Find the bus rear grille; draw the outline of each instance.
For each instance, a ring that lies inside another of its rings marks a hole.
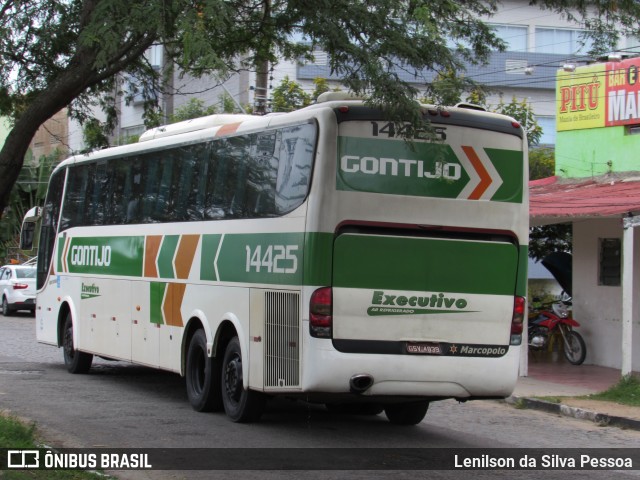
[[[265,336],[264,351],[265,359],[264,384],[265,388],[290,388],[299,386],[299,352],[300,293],[268,291],[265,294]]]

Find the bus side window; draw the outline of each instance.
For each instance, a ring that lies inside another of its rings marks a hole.
[[[154,205],[152,209],[152,222],[165,222],[175,220],[173,217],[173,212],[172,198],[174,165],[173,150],[163,152],[159,162],[159,183]]]
[[[277,174],[278,162],[278,158],[274,156],[277,141],[281,136],[281,131],[273,131],[265,134],[260,134],[255,136],[254,147],[251,149],[250,166],[247,182],[247,187],[246,200],[248,213],[253,217],[267,217],[275,215],[275,189]]]
[[[103,161],[97,164],[93,170],[93,178],[90,178],[90,183],[92,186],[90,207],[85,209],[85,225],[105,225],[105,217],[107,210],[107,198],[109,194],[110,184],[108,174],[109,175],[107,162]]]
[[[209,161],[210,149],[207,145],[199,145],[197,149],[193,154],[194,166],[194,170],[193,187],[189,194],[189,198],[187,203],[188,219],[194,221],[204,220],[206,217],[205,210],[207,187],[210,163]]]
[[[275,209],[278,214],[287,213],[301,204],[308,193],[315,144],[316,128],[312,123],[283,129],[279,147],[275,154],[278,160],[277,171]]]
[[[247,218],[247,204],[245,194],[247,188],[247,184],[249,169],[248,154],[242,151],[233,152],[234,157],[231,164],[235,167],[234,175],[230,177],[231,195],[229,203],[228,216],[231,218]]]
[[[39,254],[37,270],[37,288],[40,289],[44,286],[49,270],[58,229],[58,223],[66,173],[67,169],[61,169],[54,173],[50,181],[48,190],[43,209],[42,222],[39,246]]]
[[[144,180],[144,192],[140,200],[142,212],[141,223],[152,223],[154,220],[154,214],[156,207],[158,190],[160,183],[160,171],[157,153],[151,153],[142,156],[142,169]],[[129,207],[133,207],[135,199],[131,199]]]
[[[226,192],[227,188],[229,167],[232,160],[229,156],[226,146],[227,140],[224,139],[211,143],[208,158],[208,177],[205,206],[205,210],[204,214],[206,219],[221,219],[225,218],[229,205]]]
[[[108,181],[110,189],[105,205],[105,224],[114,225],[124,223],[126,219],[126,207],[125,209],[123,198],[127,182],[127,170],[126,165],[123,159],[117,159],[110,163],[110,169],[108,175]]]
[[[60,225],[62,231],[77,226],[92,225],[91,220],[94,199],[92,195],[96,164],[92,163],[71,167],[68,171],[68,178],[63,211]]]
[[[197,156],[202,147],[200,144],[195,146],[185,147],[175,149],[174,154],[174,178],[176,179],[172,194],[171,202],[173,213],[172,218],[176,221],[182,221],[195,220],[198,218],[193,218],[190,209],[190,204],[196,203],[198,184],[196,176],[194,172],[198,161]]]

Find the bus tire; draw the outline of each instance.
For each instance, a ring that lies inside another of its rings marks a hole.
[[[385,414],[390,422],[397,425],[415,425],[421,422],[424,418],[428,410],[429,402],[427,401],[417,401],[419,402],[402,403],[387,405],[385,408]]]
[[[245,390],[243,386],[242,361],[243,361],[238,337],[233,337],[227,345],[224,356],[221,373],[221,382],[222,398],[225,411],[227,415],[233,422],[242,423],[256,421],[260,418],[264,410],[266,402],[266,396],[260,392],[253,391],[249,389]]]
[[[62,346],[65,365],[68,371],[73,374],[81,374],[86,373],[90,370],[93,358],[94,355],[79,351],[75,348],[73,340],[73,323],[71,313],[68,312],[64,322],[63,333],[63,339]]]
[[[186,368],[185,373],[187,394],[191,405],[193,409],[200,412],[219,411],[222,409],[222,400],[220,388],[220,370],[218,367],[218,363],[214,357],[208,357],[207,350],[206,334],[203,329],[198,329],[192,337],[188,347],[186,361]]]

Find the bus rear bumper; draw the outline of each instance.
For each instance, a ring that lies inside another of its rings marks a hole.
[[[345,354],[332,349],[307,349],[302,378],[302,392],[350,393],[365,397],[376,397],[397,396],[468,399],[479,398],[505,398],[512,394],[518,377],[520,347],[511,347],[505,356],[497,358],[462,357],[414,355]],[[371,380],[362,380],[358,383],[365,388],[353,389],[354,378]]]

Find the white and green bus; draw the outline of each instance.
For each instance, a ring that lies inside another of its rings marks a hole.
[[[94,355],[171,371],[184,376],[190,404],[198,411],[224,410],[233,421],[257,421],[268,397],[283,396],[326,404],[338,410],[382,412],[395,424],[420,423],[431,400],[503,398],[511,393],[517,380],[525,299],[528,231],[527,144],[522,127],[511,118],[461,106],[448,108],[420,107],[433,128],[428,132],[385,120],[383,113],[357,100],[327,95],[324,101],[292,113],[262,116],[217,115],[154,129],[143,134],[138,143],[71,157],[54,169],[40,217],[36,322],[38,341],[63,348],[65,365],[72,374],[89,372]]]

